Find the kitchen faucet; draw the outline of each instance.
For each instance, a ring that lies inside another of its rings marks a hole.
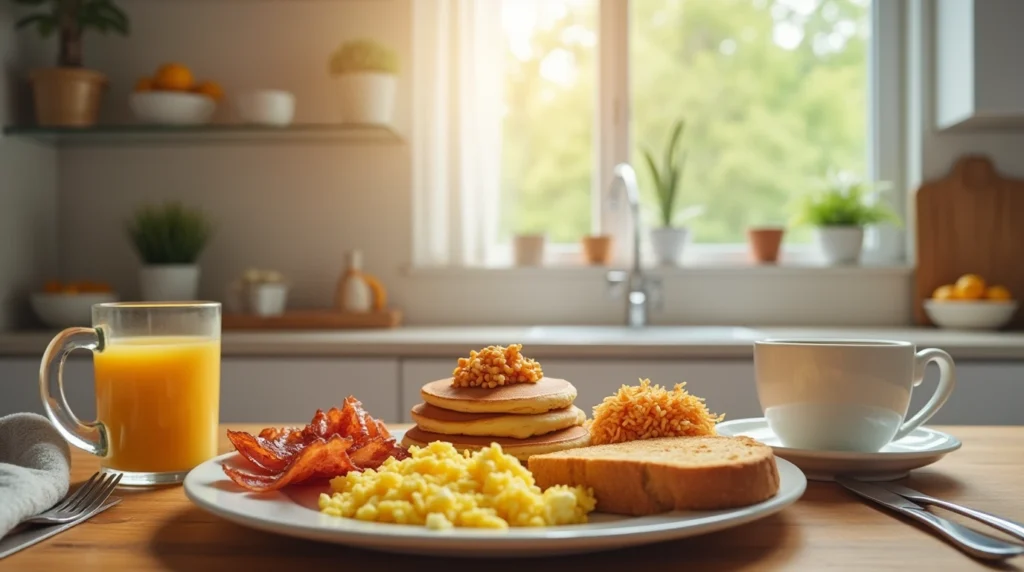
[[[633,240],[632,267],[631,271],[614,270],[607,273],[607,280],[614,293],[620,292],[625,284],[628,288],[626,295],[626,322],[629,327],[642,327],[648,324],[649,305],[660,293],[660,281],[643,273],[641,266],[640,244],[641,234],[640,196],[635,169],[627,163],[620,163],[614,167],[613,173],[614,177],[610,200],[617,202],[618,198],[614,184],[620,182],[627,200],[633,225]]]

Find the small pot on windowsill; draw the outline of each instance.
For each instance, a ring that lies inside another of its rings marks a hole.
[[[533,267],[542,266],[544,262],[544,257],[546,238],[545,234],[521,234],[513,236],[513,255],[515,267]]]
[[[824,260],[830,265],[846,265],[855,264],[859,262],[863,247],[864,230],[862,226],[851,225],[847,226],[819,226],[815,228],[815,238]]]
[[[781,245],[785,230],[783,227],[762,226],[764,227],[752,227],[747,229],[747,234],[750,257],[753,262],[757,264],[775,264],[778,260]]]
[[[590,235],[583,237],[582,241],[584,260],[588,265],[606,265],[610,262],[613,252],[613,239],[611,235],[605,235]]]
[[[689,228],[685,227],[667,227],[655,228],[650,230],[652,246],[657,263],[662,266],[678,266],[681,261],[684,248],[689,235]]]

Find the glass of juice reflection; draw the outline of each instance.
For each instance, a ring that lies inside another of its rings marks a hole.
[[[51,341],[44,355],[40,372],[41,393],[48,416],[70,443],[100,457],[102,469],[122,473],[121,485],[155,485],[181,482],[190,469],[217,455],[220,383],[221,304],[214,302],[160,302],[151,303],[104,303],[92,307],[92,327],[66,328]],[[68,354],[78,348],[93,351],[97,420],[85,424],[69,409],[64,393],[63,365]]]

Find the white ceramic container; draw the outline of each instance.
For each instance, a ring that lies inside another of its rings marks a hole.
[[[236,98],[236,109],[241,122],[261,125],[284,126],[292,123],[295,111],[295,96],[288,91],[260,89],[244,92]]]

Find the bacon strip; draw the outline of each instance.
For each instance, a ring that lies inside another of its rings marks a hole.
[[[346,452],[352,444],[352,440],[336,435],[328,440],[311,444],[307,447],[292,460],[283,472],[269,475],[250,473],[223,465],[223,470],[236,484],[254,492],[260,492],[276,490],[293,483],[315,480],[322,480],[345,474],[352,470],[358,470]]]
[[[303,428],[265,428],[256,436],[243,432],[229,431],[227,436],[238,452],[254,466],[256,473],[223,466],[223,470],[234,482],[251,491],[275,490],[287,485],[316,480],[330,479],[354,470],[376,469],[391,456],[402,460],[409,455],[391,436],[384,423],[371,417],[356,398],[349,396],[340,408],[333,408],[325,412],[318,409],[309,425]]]

